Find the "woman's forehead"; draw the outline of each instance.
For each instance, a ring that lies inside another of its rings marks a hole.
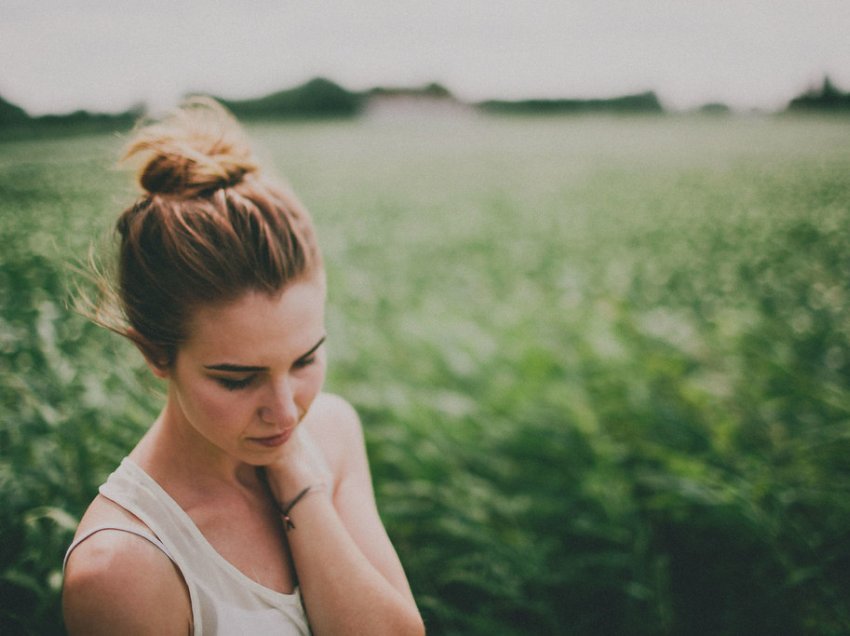
[[[273,295],[264,292],[249,291],[231,302],[202,306],[195,310],[189,323],[185,348],[199,352],[206,349],[208,354],[231,355],[242,356],[250,352],[253,356],[268,348],[298,349],[304,346],[312,346],[312,340],[320,338],[324,332],[324,316],[325,294],[324,285],[316,281],[301,281],[288,286],[282,291]]]

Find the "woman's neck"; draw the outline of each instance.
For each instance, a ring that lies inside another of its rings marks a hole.
[[[190,498],[193,492],[207,500],[211,492],[234,489],[255,491],[262,488],[255,467],[227,455],[179,418],[179,409],[173,408],[173,403],[170,399],[158,418],[130,454],[130,458],[168,490],[168,486]]]

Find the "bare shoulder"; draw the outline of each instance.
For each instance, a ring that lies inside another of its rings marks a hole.
[[[343,449],[352,444],[362,444],[362,429],[360,420],[355,410],[348,401],[337,395],[329,393],[321,393],[314,401],[308,414],[303,423],[325,452],[335,450],[335,445]]]
[[[361,423],[356,411],[347,400],[335,394],[321,393],[314,401],[308,414],[303,423],[323,452],[335,475],[340,476],[346,472],[352,457],[365,456],[365,447]]]
[[[345,399],[339,395],[323,392],[318,395],[314,401],[305,422],[310,426],[329,426],[335,428],[340,426],[355,427],[358,433],[360,425],[358,416],[352,405]]]
[[[164,553],[148,541],[131,533],[112,530],[103,530],[90,536],[77,546],[68,559],[63,588],[63,612],[69,634],[130,634],[143,633],[186,634],[191,620],[191,608],[187,589],[177,568]],[[133,526],[118,512],[110,509],[110,503],[98,497],[87,513],[81,528],[84,532],[98,525],[120,524],[124,527]]]

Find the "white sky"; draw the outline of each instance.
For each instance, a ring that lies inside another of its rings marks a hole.
[[[155,0],[0,0],[0,96],[36,114],[79,109],[115,111],[144,100],[155,108],[169,107],[188,91],[208,91],[226,98],[254,97],[293,86],[320,74],[356,91],[378,85],[416,85],[438,80],[463,99],[543,97],[604,97],[654,89],[667,107],[682,109],[718,100],[739,108],[779,108],[828,74],[842,90],[850,90],[850,0]]]

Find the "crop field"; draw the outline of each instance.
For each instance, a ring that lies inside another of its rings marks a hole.
[[[291,184],[317,221],[329,276],[329,388],[354,403],[364,423],[379,505],[431,634],[836,634],[850,631],[850,179],[850,120],[782,117],[470,118],[251,125],[261,158]],[[113,221],[134,196],[130,173],[114,167],[123,139],[106,135],[0,143],[0,634],[60,634],[61,558],[83,511],[101,483],[157,415],[163,392],[127,342],[92,325],[70,308],[90,245],[108,246]]]

